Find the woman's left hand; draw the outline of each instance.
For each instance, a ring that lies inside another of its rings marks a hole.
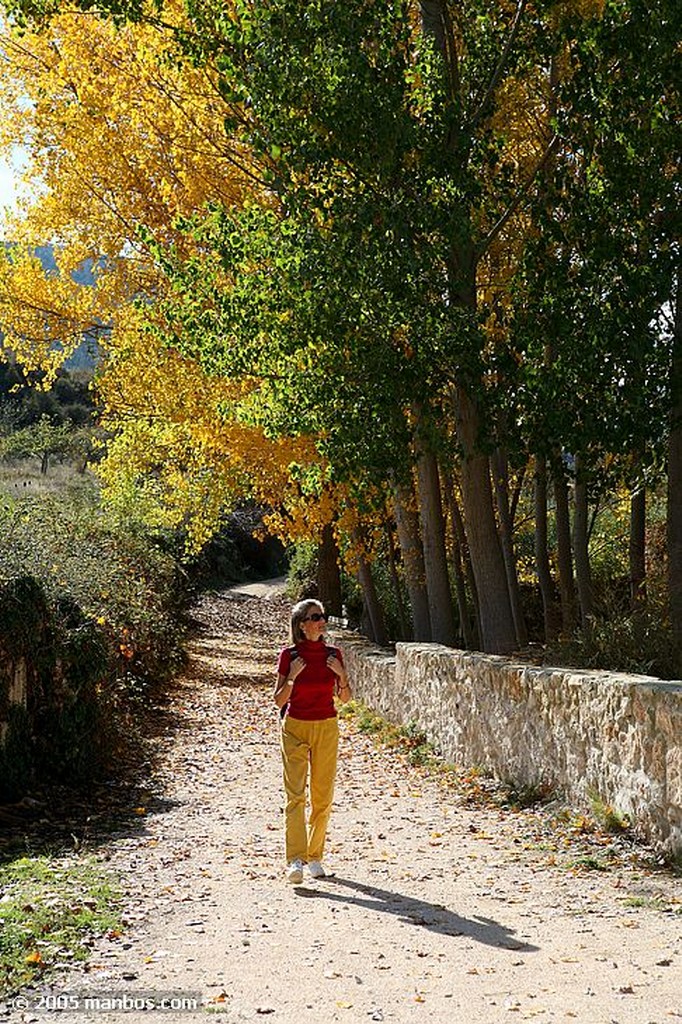
[[[344,674],[344,668],[342,664],[338,658],[334,655],[330,655],[327,659],[327,665],[337,676],[342,677]]]

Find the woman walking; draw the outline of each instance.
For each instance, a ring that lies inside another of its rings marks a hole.
[[[338,723],[334,697],[344,704],[352,696],[340,649],[326,643],[324,636],[327,618],[321,603],[315,600],[306,600],[294,605],[291,614],[291,646],[280,651],[274,697],[282,717],[281,740],[286,808],[285,813],[287,877],[292,884],[301,884],[305,864],[313,878],[325,878],[326,872],[322,863],[328,823],[332,805],[338,750]],[[306,799],[309,780],[311,814],[306,828]]]

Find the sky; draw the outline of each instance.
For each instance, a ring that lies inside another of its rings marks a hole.
[[[14,200],[14,171],[4,160],[0,160],[0,208],[4,208],[12,204]]]
[[[24,159],[22,151],[17,148],[11,161],[0,157],[0,217],[7,208],[11,208],[16,203],[18,180],[18,175]]]

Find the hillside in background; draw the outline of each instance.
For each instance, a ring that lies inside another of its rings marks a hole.
[[[92,372],[99,358],[99,346],[93,338],[85,338],[75,351],[64,363],[64,367],[67,371]],[[72,275],[74,280],[85,287],[90,287],[95,284],[94,261],[88,259]],[[37,247],[35,253],[41,263],[46,273],[57,273],[57,267],[54,254],[54,247],[50,245]],[[6,250],[12,250],[12,243],[6,242],[0,243]],[[0,324],[0,346],[3,339],[2,324]]]

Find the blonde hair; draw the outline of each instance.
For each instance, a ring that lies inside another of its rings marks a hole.
[[[321,602],[315,599],[307,599],[297,603],[292,609],[290,623],[290,640],[293,645],[306,639],[301,627],[302,621],[307,617],[309,612],[312,608],[316,608],[324,613],[324,608]]]

